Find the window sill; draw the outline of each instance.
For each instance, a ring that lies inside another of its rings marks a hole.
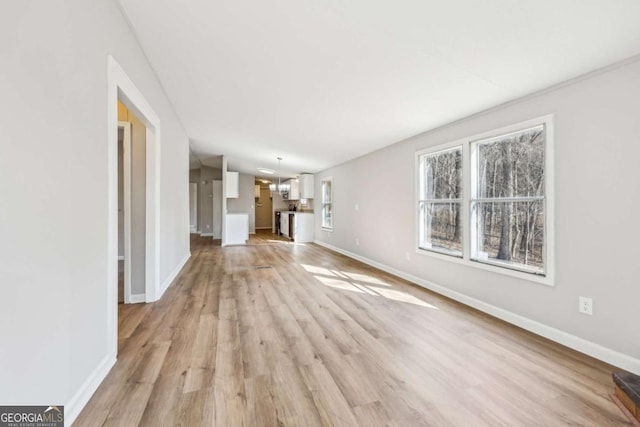
[[[495,273],[520,279],[526,281],[542,284],[547,286],[554,287],[555,285],[553,278],[548,273],[546,276],[538,275],[491,264],[486,264],[479,261],[471,260],[451,255],[447,255],[443,253],[417,248],[414,250],[417,254],[434,258],[483,270],[490,271]]]
[[[333,232],[333,228],[321,227],[321,229],[322,231]]]

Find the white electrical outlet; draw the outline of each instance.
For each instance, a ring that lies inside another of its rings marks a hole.
[[[359,238],[357,238],[355,239],[355,243],[358,247],[360,244]]]
[[[579,312],[584,314],[591,315],[593,314],[593,299],[591,298],[579,296]]]

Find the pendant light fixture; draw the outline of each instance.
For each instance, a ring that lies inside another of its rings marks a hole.
[[[271,192],[275,192],[276,190],[280,193],[282,193],[283,189],[281,182],[280,174],[281,170],[281,163],[282,159],[281,157],[277,157],[278,161],[278,185],[276,186],[275,182],[271,183],[269,186],[269,188]]]

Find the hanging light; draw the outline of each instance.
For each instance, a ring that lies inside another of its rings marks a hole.
[[[283,193],[287,193],[289,191],[289,187],[287,184],[283,184],[281,181],[280,173],[281,171],[281,167],[282,157],[278,157],[278,186],[274,183],[270,184],[268,189],[274,192],[276,191],[281,194]]]
[[[287,185],[282,183],[281,182],[281,162],[282,158],[280,157],[278,157],[279,164],[278,169],[278,192],[281,194],[287,192]]]
[[[281,170],[281,162],[282,158],[281,157],[277,157],[278,161],[278,182],[277,187],[274,181],[270,186],[269,184],[269,188],[271,192],[275,192],[276,190],[280,193],[284,192],[283,188],[284,186],[281,182],[280,174]]]

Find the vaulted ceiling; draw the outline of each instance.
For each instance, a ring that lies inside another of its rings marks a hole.
[[[316,172],[411,136],[640,53],[640,2],[636,0],[229,0],[118,0],[188,133],[193,152],[203,162],[215,155],[226,154],[231,168],[259,176],[258,167],[277,169],[277,156],[283,157],[282,169],[288,172]]]

